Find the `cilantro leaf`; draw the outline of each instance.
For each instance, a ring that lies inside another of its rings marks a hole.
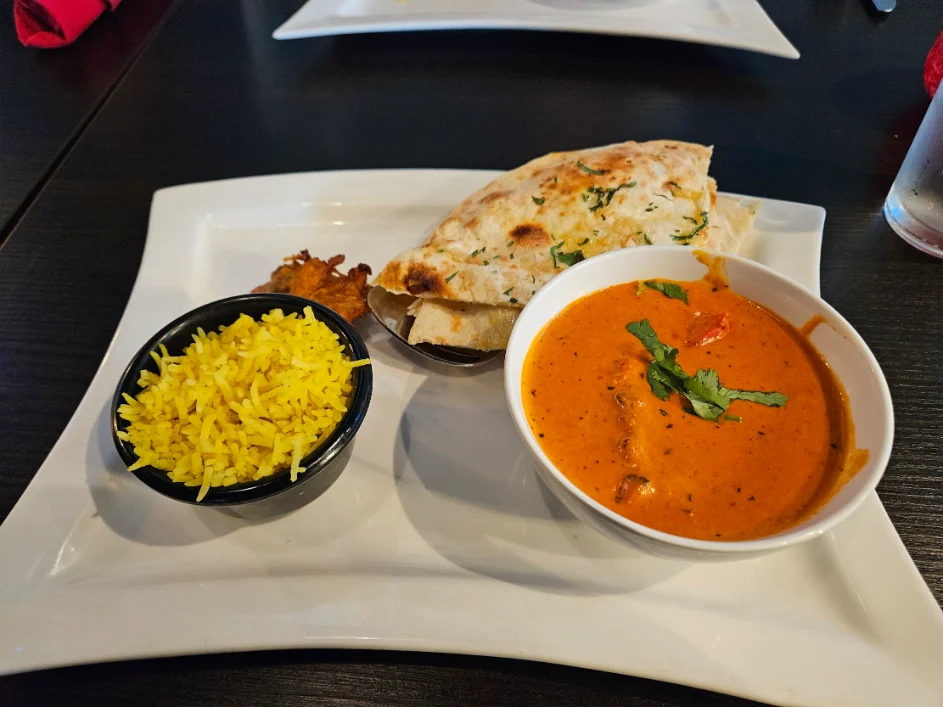
[[[708,212],[702,211],[700,215],[701,217],[701,222],[697,223],[696,219],[685,216],[684,218],[693,222],[696,224],[693,230],[687,234],[683,235],[671,235],[672,240],[688,244],[689,241],[702,230],[707,227],[709,223]]]
[[[667,352],[673,349],[659,340],[648,319],[644,319],[637,322],[632,322],[626,325],[627,331],[637,337],[657,362],[664,358]]]
[[[550,253],[553,259],[554,268],[558,268],[558,262],[568,266],[572,266],[586,259],[581,250],[577,250],[569,253],[561,253],[559,249],[564,245],[562,242],[555,245],[550,248]]]
[[[586,189],[582,196],[582,200],[588,203],[591,198],[596,198],[595,203],[588,207],[591,213],[610,204],[615,194],[620,190],[624,188],[633,188],[638,184],[634,180],[629,182],[621,184],[615,187],[605,188],[594,185]]]
[[[694,414],[703,419],[710,421],[715,421],[722,414],[723,409],[708,402],[695,397],[687,396],[691,404]]]
[[[660,292],[667,297],[677,299],[682,301],[686,304],[688,304],[686,291],[675,283],[654,281],[649,280],[643,283],[646,287]]]
[[[665,374],[653,360],[649,366],[647,372],[647,380],[654,395],[663,401],[667,400],[670,396],[671,388]]]
[[[721,393],[718,375],[714,369],[699,369],[694,377],[690,377],[684,381],[685,395],[692,404],[697,414],[704,419],[714,420],[727,409],[731,401]]]
[[[733,400],[743,400],[769,406],[783,407],[789,398],[780,392],[748,391],[726,388],[720,384],[718,372],[713,369],[699,369],[694,376],[689,376],[675,360],[679,350],[660,341],[648,319],[626,324],[626,329],[642,343],[653,358],[647,369],[647,379],[653,394],[662,401],[667,400],[671,392],[676,392],[690,403],[692,412],[703,419],[715,421],[725,412]],[[734,419],[740,416],[725,416],[725,419]]]
[[[556,257],[558,261],[562,262],[568,266],[572,266],[586,259],[581,250],[577,250],[569,253],[557,253]]]
[[[532,200],[536,205],[540,205],[544,204],[545,200],[545,198],[541,197],[531,196]]]
[[[667,400],[672,391],[682,395],[684,394],[684,384],[682,379],[666,370],[654,360],[649,365],[647,372],[647,379],[653,393],[662,401]]]
[[[789,397],[779,392],[750,391],[731,389],[721,387],[721,393],[731,400],[743,400],[760,404],[771,407],[784,407]]]
[[[607,174],[609,170],[597,170],[590,167],[578,160],[577,163],[577,167],[581,170],[589,174],[598,176]]]
[[[679,350],[661,342],[651,326],[648,319],[644,319],[639,322],[633,322],[626,325],[626,329],[639,339],[653,357],[655,361],[663,371],[682,381],[688,377],[675,359]],[[679,392],[684,388],[680,387]]]

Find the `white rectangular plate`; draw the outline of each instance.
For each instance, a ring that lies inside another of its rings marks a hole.
[[[291,39],[351,33],[427,30],[494,29],[543,30],[654,37],[746,49],[794,59],[800,54],[773,23],[756,0],[310,0],[273,33],[275,39]]]
[[[935,706],[943,688],[943,616],[907,555],[876,495],[835,531],[803,546],[759,559],[713,565],[687,565],[639,555],[583,527],[546,492],[532,471],[506,411],[500,363],[471,372],[427,368],[366,317],[359,323],[375,365],[375,394],[346,471],[325,495],[291,515],[261,524],[169,500],[146,488],[124,469],[109,439],[107,408],[120,373],[137,349],[163,324],[199,304],[246,291],[265,280],[282,257],[306,247],[321,257],[341,253],[379,269],[391,256],[422,241],[457,202],[498,175],[494,172],[402,170],[285,175],[175,187],[155,194],[143,263],[116,337],[74,418],[0,531],[0,673],[115,659],[288,647],[358,647],[482,654],[563,663],[683,683],[779,703],[806,705]],[[823,208],[765,199],[761,204],[749,254],[817,291]]]

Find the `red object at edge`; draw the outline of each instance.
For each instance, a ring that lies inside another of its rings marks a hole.
[[[924,82],[926,89],[931,97],[934,96],[943,78],[943,30],[938,37],[928,53],[924,69]]]
[[[24,46],[39,48],[57,48],[73,43],[104,11],[115,9],[122,0],[14,0],[13,8],[15,25],[18,38]]]

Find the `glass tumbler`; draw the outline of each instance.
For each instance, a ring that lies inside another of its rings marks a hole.
[[[943,83],[941,83],[916,135],[885,201],[884,212],[887,222],[898,235],[913,246],[929,254],[943,258]]]

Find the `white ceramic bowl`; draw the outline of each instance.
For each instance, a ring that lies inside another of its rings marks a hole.
[[[716,254],[726,259],[726,273],[733,291],[774,311],[794,326],[801,326],[816,314],[824,317],[827,324],[816,328],[810,337],[843,384],[848,395],[858,447],[870,450],[867,464],[810,519],[783,532],[756,540],[725,542],[694,540],[651,529],[617,514],[582,492],[554,465],[540,447],[526,419],[523,408],[521,377],[524,361],[533,340],[552,318],[576,299],[610,286],[642,279],[700,280],[707,268],[697,261],[692,250],[671,245],[624,249],[593,257],[563,272],[542,288],[524,309],[515,326],[507,350],[505,366],[505,386],[508,405],[519,432],[534,460],[538,475],[574,515],[607,536],[661,556],[690,560],[720,560],[739,559],[788,547],[818,537],[852,513],[879,482],[890,456],[894,429],[892,404],[886,380],[875,358],[858,333],[831,306],[796,283],[766,267],[740,257]]]

